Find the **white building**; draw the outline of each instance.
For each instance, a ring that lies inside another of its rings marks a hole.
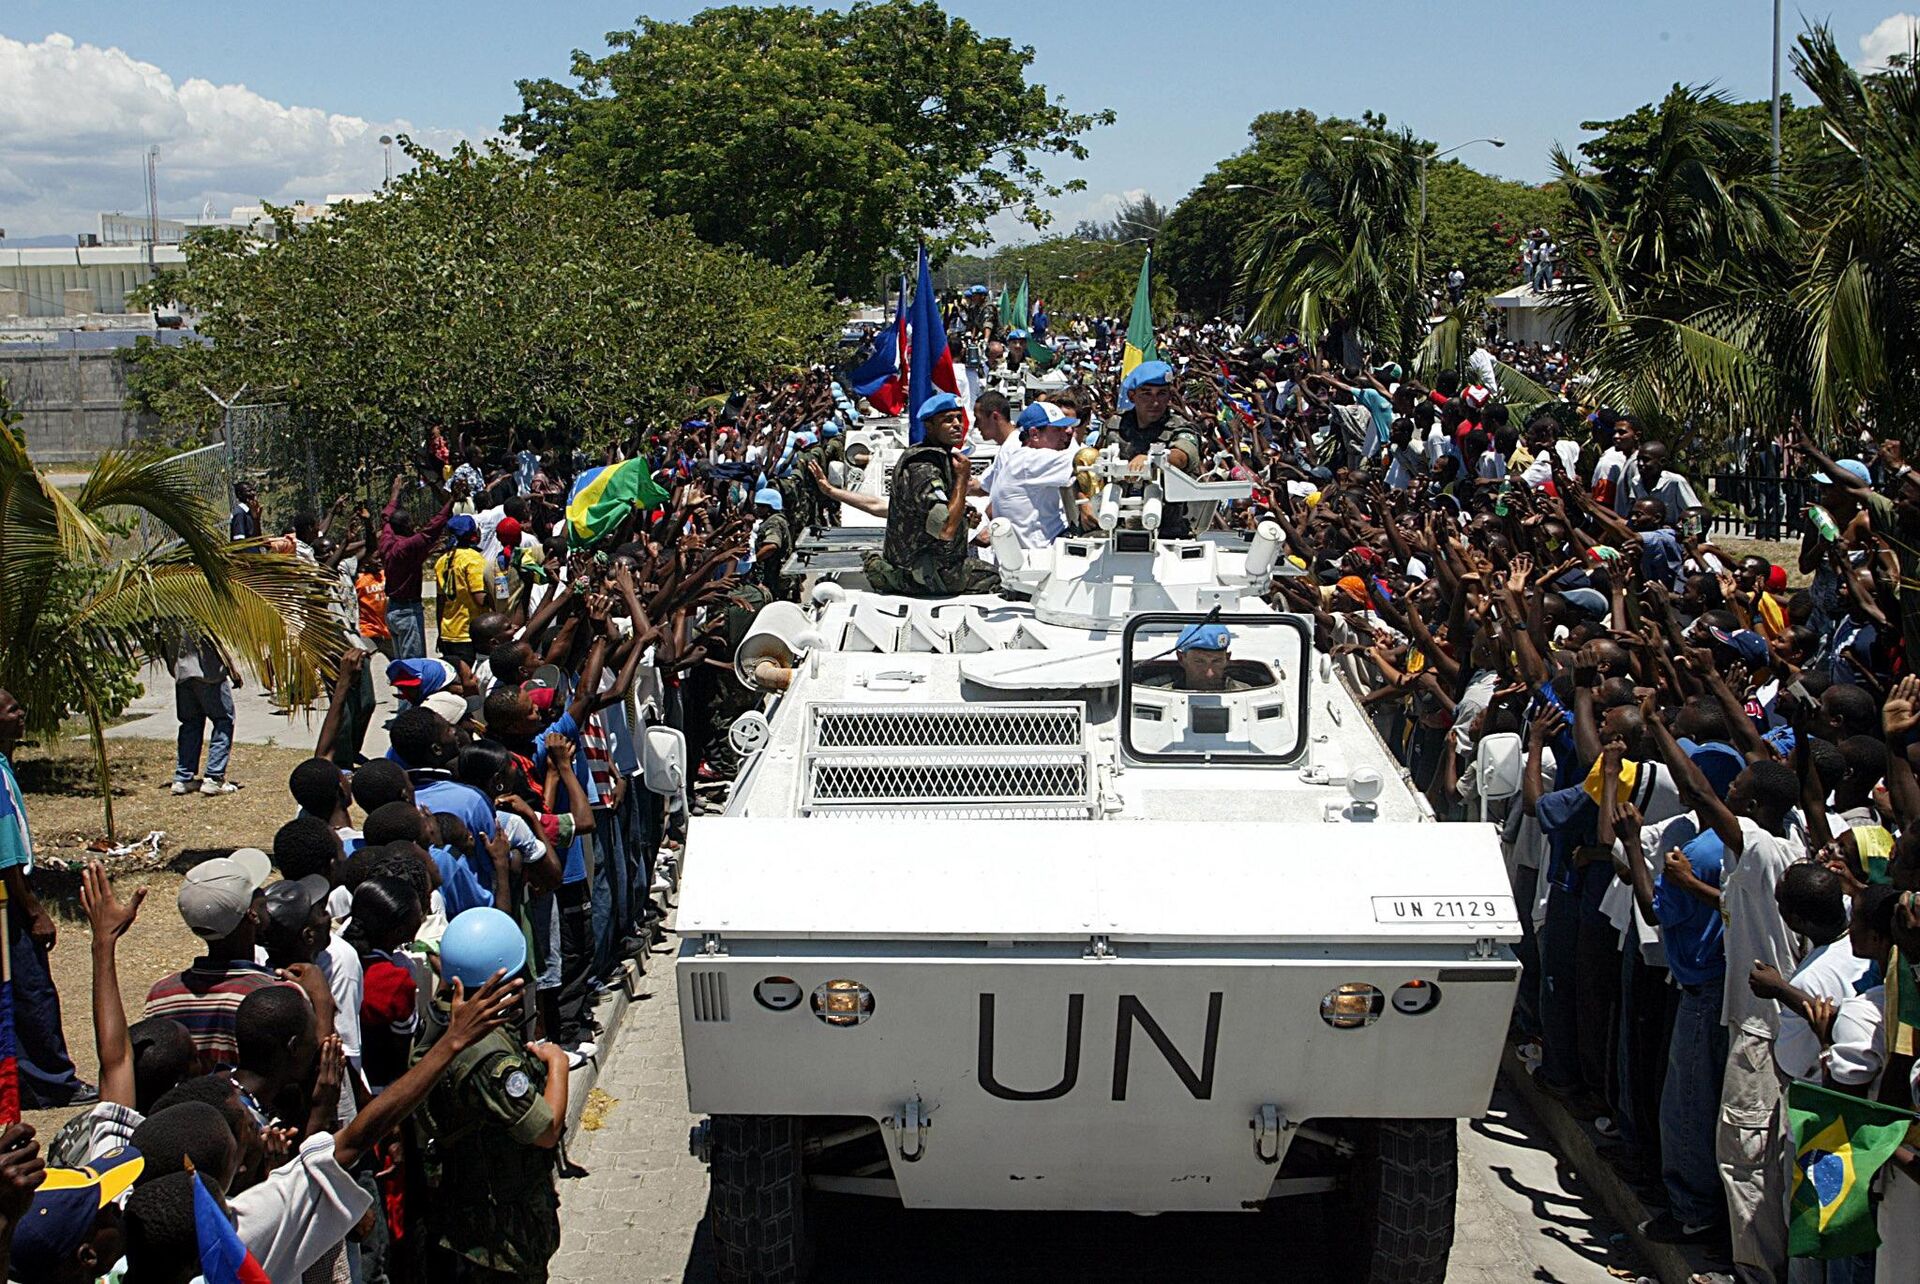
[[[184,267],[186,254],[177,244],[133,245],[8,249],[0,245],[0,317],[78,317],[96,314],[118,314],[128,312],[127,296],[154,275],[155,269]]]

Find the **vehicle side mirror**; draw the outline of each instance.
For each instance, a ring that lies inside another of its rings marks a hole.
[[[677,798],[685,792],[687,773],[687,751],[685,737],[681,731],[667,726],[655,725],[646,728],[640,747],[643,784],[650,792]]]
[[[1512,798],[1521,792],[1525,757],[1522,738],[1518,733],[1492,733],[1482,737],[1474,751],[1479,796],[1490,803]]]

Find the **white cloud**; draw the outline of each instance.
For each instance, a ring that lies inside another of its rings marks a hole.
[[[140,212],[145,207],[144,154],[149,146],[159,146],[160,211],[167,216],[195,215],[208,202],[222,216],[234,205],[321,199],[330,193],[366,192],[378,187],[384,174],[380,134],[402,134],[440,150],[467,136],[460,131],[416,127],[406,120],[377,121],[272,101],[239,84],[217,85],[199,78],[176,82],[159,68],[117,49],[81,44],[58,32],[32,44],[0,36],[0,138],[7,140],[0,166],[0,222],[12,237],[92,230],[101,211]],[[406,161],[396,147],[396,166]]]
[[[1920,16],[1903,12],[1886,17],[1868,33],[1859,39],[1860,63],[1866,69],[1884,69],[1891,57],[1912,52],[1915,28],[1920,25]]]

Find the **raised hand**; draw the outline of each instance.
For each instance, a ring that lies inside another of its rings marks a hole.
[[[1883,729],[1888,738],[1907,735],[1920,725],[1920,676],[1909,674],[1895,683],[1882,708]]]
[[[451,1041],[450,1049],[456,1053],[469,1047],[511,1020],[524,987],[523,978],[508,980],[503,969],[497,972],[478,990],[469,995],[459,977],[454,979],[449,1021],[443,1038]]]
[[[136,889],[129,903],[123,906],[115,896],[104,865],[95,859],[83,869],[80,896],[82,907],[88,918],[95,941],[116,940],[125,934],[135,921],[148,889],[144,887]]]

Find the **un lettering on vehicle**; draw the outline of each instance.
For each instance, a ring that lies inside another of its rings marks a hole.
[[[1417,896],[1378,896],[1371,898],[1375,922],[1405,925],[1433,924],[1441,926],[1466,923],[1490,924],[1514,921],[1517,917],[1513,898],[1504,895],[1452,896],[1421,895]]]

